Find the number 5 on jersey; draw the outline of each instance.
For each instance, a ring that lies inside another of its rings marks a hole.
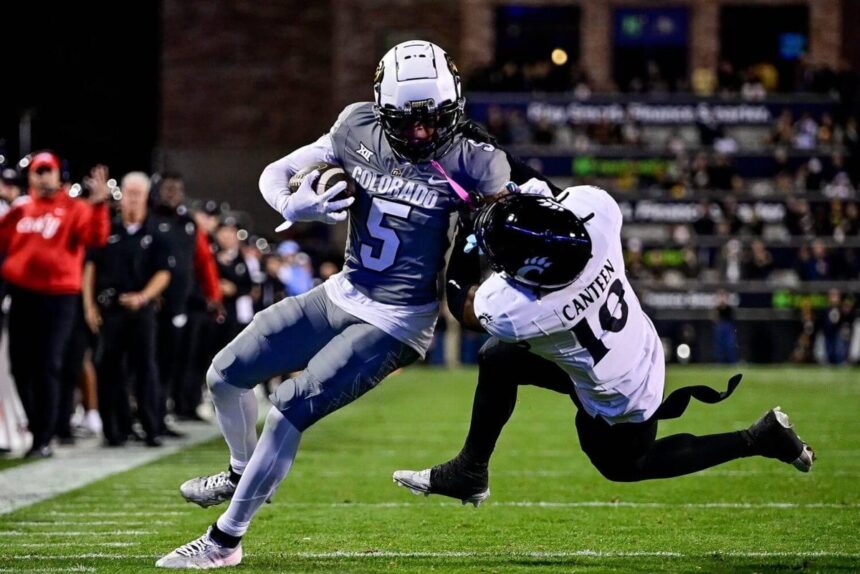
[[[368,232],[372,237],[381,241],[381,247],[375,251],[379,254],[374,254],[375,249],[370,245],[365,244],[361,246],[360,253],[362,265],[367,268],[376,271],[383,271],[394,264],[399,247],[401,242],[395,231],[385,224],[385,216],[407,219],[412,208],[407,205],[375,197],[370,207],[367,223]]]

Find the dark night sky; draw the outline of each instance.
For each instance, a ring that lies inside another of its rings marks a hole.
[[[58,3],[10,2],[3,5],[4,33],[3,96],[0,108],[0,140],[5,140],[4,153],[15,162],[19,156],[19,120],[26,110],[34,111],[32,149],[49,148],[56,150],[68,163],[72,177],[76,179],[96,162],[107,162],[115,175],[134,169],[149,169],[158,129],[159,2],[134,0],[127,2],[68,2]]]

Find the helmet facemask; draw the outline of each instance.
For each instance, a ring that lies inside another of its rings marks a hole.
[[[460,94],[460,79],[457,70],[449,56],[437,46],[427,42],[412,41],[397,45],[384,56],[377,69],[374,85],[376,97],[375,114],[391,147],[396,153],[413,162],[425,161],[437,155],[453,139],[465,105],[465,99]],[[433,133],[425,138],[414,138],[414,129],[419,125]]]

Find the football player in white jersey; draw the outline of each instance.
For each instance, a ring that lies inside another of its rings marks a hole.
[[[635,481],[684,475],[739,458],[756,455],[775,458],[809,472],[815,456],[811,448],[797,437],[785,413],[775,407],[748,429],[707,436],[678,434],[656,440],[658,420],[680,416],[692,397],[711,404],[727,398],[741,380],[736,375],[723,394],[705,386],[684,387],[663,400],[665,368],[662,346],[654,326],[642,308],[625,275],[621,238],[622,214],[608,192],[590,185],[567,188],[555,200],[544,183],[533,180],[519,193],[508,196],[482,209],[476,219],[473,239],[486,255],[494,273],[480,285],[476,248],[466,255],[467,232],[459,234],[449,266],[447,287],[450,311],[467,327],[494,335],[480,351],[478,380],[469,433],[461,452],[452,460],[422,471],[396,470],[393,480],[417,493],[446,495],[477,505],[489,496],[488,465],[495,443],[515,407],[518,385],[535,385],[569,395],[578,410],[575,422],[581,447],[602,475],[613,481]]]

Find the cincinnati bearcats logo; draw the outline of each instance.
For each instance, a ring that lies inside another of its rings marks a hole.
[[[538,277],[544,273],[552,264],[548,257],[533,257],[525,260],[524,264],[517,270],[516,275],[520,277],[528,277],[529,274],[534,274]]]

